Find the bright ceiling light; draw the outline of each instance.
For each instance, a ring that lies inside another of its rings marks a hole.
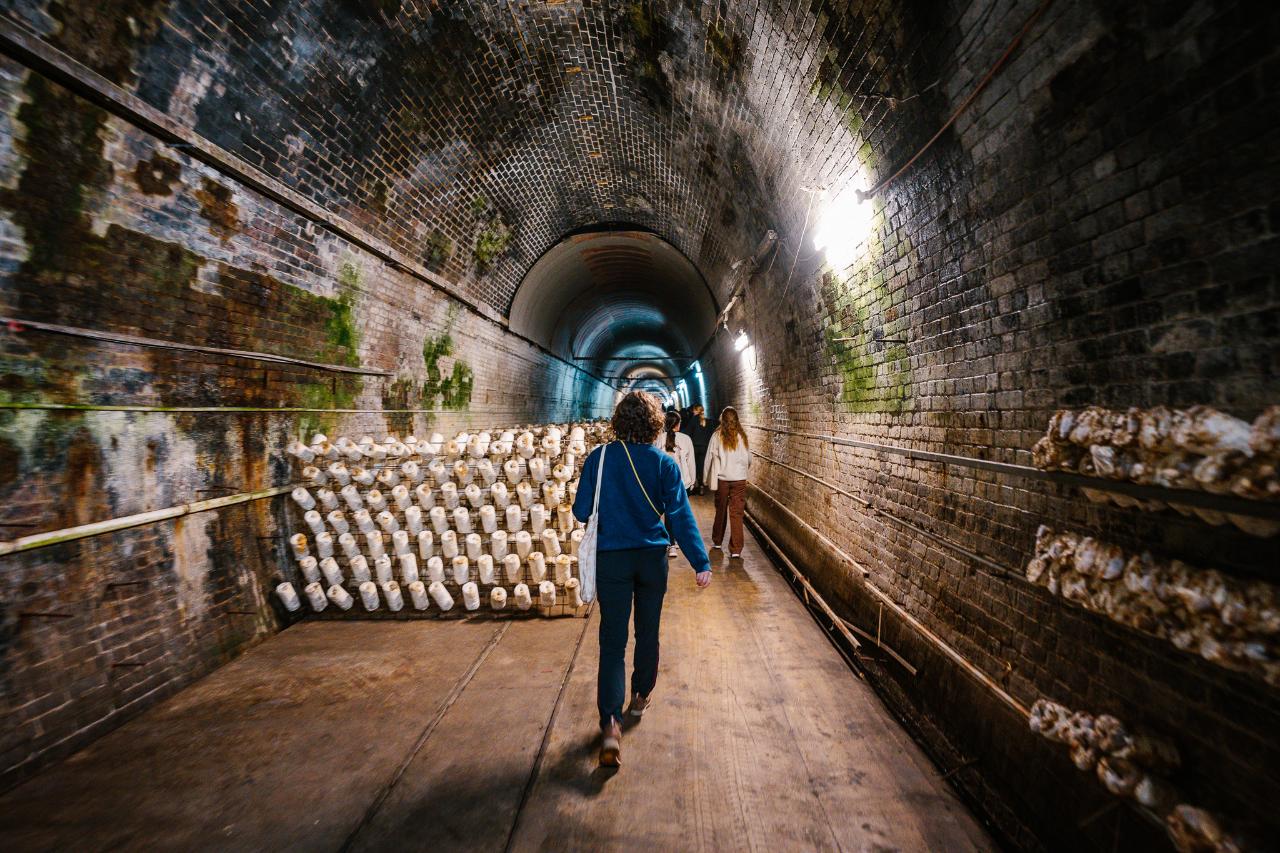
[[[739,334],[735,340],[735,347],[736,351],[741,352],[748,346],[749,342],[746,332],[743,329]]]
[[[873,209],[869,199],[864,199],[857,188],[850,185],[838,195],[828,201],[820,216],[814,236],[814,247],[824,251],[828,262],[837,269],[843,269],[857,259],[859,248],[864,245],[870,233],[873,219]]]

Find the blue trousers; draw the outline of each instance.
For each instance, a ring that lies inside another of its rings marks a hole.
[[[636,637],[631,688],[633,692],[647,697],[656,684],[659,659],[659,636],[661,609],[667,586],[668,563],[665,546],[598,552],[597,593],[600,609],[600,653],[598,677],[598,706],[602,727],[612,719],[621,722],[626,693],[625,670],[625,652],[628,639],[628,628],[634,599]]]

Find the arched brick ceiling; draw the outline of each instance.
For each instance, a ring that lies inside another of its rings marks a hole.
[[[111,26],[133,40],[134,67],[108,75],[214,142],[386,240],[499,311],[507,311],[527,270],[568,233],[606,223],[625,223],[654,232],[685,253],[723,301],[731,263],[750,254],[767,228],[778,228],[789,251],[799,246],[810,185],[842,186],[867,170],[895,164],[937,124],[927,43],[950,29],[928,2],[661,0],[303,0],[131,0],[127,3],[45,0],[4,4],[6,14],[44,35],[76,27]],[[87,50],[76,58],[96,68],[100,59]],[[77,54],[75,38],[60,38],[62,48]]]
[[[620,376],[634,360],[657,360],[668,366],[668,375],[677,375],[712,333],[719,307],[695,266],[665,240],[647,232],[609,230],[572,235],[554,246],[531,267],[516,293],[509,316],[511,328],[599,374]]]

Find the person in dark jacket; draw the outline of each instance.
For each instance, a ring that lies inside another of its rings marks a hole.
[[[648,708],[658,672],[660,615],[667,584],[669,538],[666,524],[695,571],[695,582],[703,589],[711,583],[711,566],[675,460],[653,444],[665,421],[657,399],[644,392],[630,392],[618,403],[611,423],[616,440],[591,452],[584,461],[573,507],[574,516],[585,523],[591,514],[602,450],[606,448],[597,521],[597,596],[600,608],[600,653],[597,697],[602,731],[601,766],[618,766],[621,762],[621,723],[625,696],[625,652],[633,602],[635,611],[635,634],[630,713],[638,717]]]
[[[705,490],[704,470],[706,453],[712,436],[716,429],[716,422],[705,417],[705,408],[701,405],[696,405],[691,408],[689,417],[682,419],[681,431],[689,436],[694,446],[697,480],[694,490],[694,494],[703,494]]]

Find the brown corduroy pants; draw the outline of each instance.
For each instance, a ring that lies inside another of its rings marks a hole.
[[[715,495],[715,505],[716,509],[712,534],[712,544],[721,544],[725,531],[727,521],[730,534],[729,553],[741,554],[744,544],[743,520],[745,509],[746,480],[728,481],[720,479]]]

